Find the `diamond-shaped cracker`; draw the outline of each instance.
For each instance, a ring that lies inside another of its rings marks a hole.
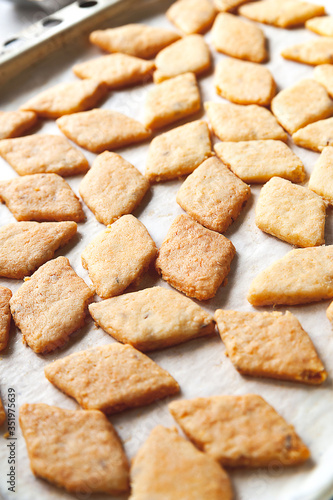
[[[150,500],[159,498],[165,500],[232,500],[233,496],[231,484],[225,471],[209,456],[199,451],[188,441],[179,435],[175,428],[169,429],[158,425],[153,430],[144,444],[139,450],[133,461],[131,471],[132,493],[129,500]]]
[[[12,111],[6,112],[0,111],[0,139],[5,139],[20,136],[35,125],[37,121],[37,116],[34,112],[28,111]]]
[[[331,64],[333,61],[333,37],[320,37],[309,41],[286,48],[280,54],[286,59],[314,66],[322,64]]]
[[[227,13],[219,13],[215,21],[212,30],[212,43],[216,50],[230,56],[255,62],[263,62],[267,60],[268,54],[267,54],[265,38],[263,31],[257,26],[241,19],[234,15]]]
[[[189,296],[202,301],[214,297],[220,285],[224,283],[230,269],[231,262],[236,252],[232,243],[222,235],[205,228],[186,215],[180,215],[174,220],[160,249],[156,264],[156,268],[162,278],[175,288]]]
[[[255,211],[256,213],[255,220],[256,224],[261,230],[293,245],[304,247],[308,247],[321,245],[325,243],[324,235],[326,212],[326,206],[321,197],[317,195],[305,187],[296,185],[287,180],[278,177],[274,177],[262,187]]]
[[[95,31],[90,34],[90,42],[109,52],[118,52],[146,59],[152,58],[162,49],[180,38],[179,34],[173,31],[157,27],[148,26],[143,24],[129,24],[120,27],[103,30],[99,30]]]
[[[64,116],[57,120],[57,124],[61,131],[70,139],[84,148],[96,153],[100,153],[106,150],[118,148],[147,139],[152,134],[141,123],[118,112],[106,109],[95,109],[90,111]]]
[[[67,182],[63,178],[56,174],[35,174],[0,182],[0,201],[6,204],[8,208],[13,214],[18,221],[63,221],[72,220],[76,222],[82,222],[85,217],[79,200]]]
[[[321,84],[324,86],[328,93],[332,98],[333,94],[333,65],[329,64],[324,64],[316,67],[313,74],[314,78]]]
[[[279,92],[276,97],[272,100],[271,107],[273,113],[276,117],[279,123],[291,134],[311,123],[319,120],[327,118],[333,114],[333,102],[328,95],[326,89],[319,83],[311,79],[306,79],[299,82],[294,85]]]
[[[128,491],[129,487],[129,465],[121,442],[112,425],[102,412],[96,411],[79,411],[67,410],[44,404],[25,404],[20,407],[20,425],[25,439],[30,461],[30,465],[34,474],[79,496],[86,496],[96,492],[100,492],[114,495]]]
[[[121,294],[130,284],[138,279],[148,268],[151,262],[156,256],[157,250],[155,245],[144,225],[132,215],[124,215],[96,237],[85,249],[82,254],[82,265],[86,269],[98,295],[103,298],[109,298]]]
[[[248,2],[250,0],[213,0],[216,8],[219,12],[225,12],[230,11],[243,4],[244,3]]]
[[[215,74],[215,85],[217,93],[223,97],[233,102],[240,104],[256,104],[265,106],[269,105],[275,94],[276,88],[275,82],[270,72],[267,68],[255,63],[228,58],[224,58],[218,63]]]
[[[120,88],[126,86],[149,81],[155,67],[154,62],[148,61],[125,54],[115,53],[86,61],[78,64],[73,67],[73,71],[78,78],[87,79],[93,78],[106,84],[109,89]]]
[[[194,34],[185,37],[162,50],[157,56],[155,60],[156,70],[154,73],[154,82],[159,83],[165,80],[187,72],[192,72],[196,74],[200,74],[208,70],[211,66],[211,61],[210,52],[203,36]]]
[[[329,299],[333,297],[333,245],[293,250],[287,253],[284,257],[280,258],[259,274],[255,278],[252,282],[247,296],[248,300],[252,305],[257,306],[280,304],[288,305],[309,303]]]
[[[213,4],[210,0],[178,0],[171,5],[171,7],[167,10],[166,15],[173,24],[187,35],[195,33],[201,33],[207,31],[213,22],[216,15],[216,10]]]
[[[287,135],[269,110],[261,106],[255,105],[250,105],[246,106],[228,103],[206,102],[205,106],[212,129],[215,135],[222,141],[231,141],[235,142],[242,141],[263,140],[272,139],[286,141]]]
[[[148,154],[145,174],[150,181],[157,182],[177,178],[190,173],[205,160],[212,155],[209,129],[206,121],[194,121],[171,130],[154,138],[150,144]]]
[[[49,352],[66,343],[70,335],[84,325],[88,306],[94,293],[74,271],[65,257],[59,257],[48,262],[42,266],[27,280],[22,285],[14,295],[10,301],[11,312],[16,325],[21,331],[25,342],[37,353]],[[71,224],[69,223],[57,223],[61,224]]]
[[[155,129],[160,128],[195,113],[200,110],[201,104],[200,94],[194,73],[186,73],[172,78],[154,86],[149,92],[147,96],[145,108],[145,124],[147,128]]]
[[[325,16],[323,17],[317,17],[310,19],[305,23],[305,27],[310,30],[320,35],[330,37],[328,36],[333,36],[333,16]]]
[[[14,169],[20,175],[25,175],[43,173],[55,173],[64,176],[69,176],[86,172],[89,167],[88,163],[82,152],[72,146],[64,137],[55,135],[43,135],[36,134],[30,136],[0,141],[0,154]]]
[[[320,152],[327,146],[333,146],[333,118],[329,118],[327,119],[318,121],[314,123],[310,124],[305,127],[300,129],[291,136],[296,145],[315,151]]]
[[[302,182],[305,178],[305,170],[302,162],[284,142],[272,140],[262,140],[258,141],[230,142],[219,142],[214,147],[217,156],[241,179],[245,182],[252,183],[265,183],[274,176],[278,176],[296,182]]]
[[[185,180],[177,194],[176,201],[191,217],[201,224],[209,229],[223,233],[236,219],[240,213],[250,195],[250,188],[236,176],[216,157],[211,157],[204,162]]]
[[[6,419],[6,413],[0,396],[0,425],[1,427],[4,423]]]
[[[22,279],[30,274],[47,261],[51,259],[56,251],[67,243],[77,233],[77,226],[75,222],[67,221],[69,222],[22,222],[5,225],[0,228],[0,276],[16,279]]]
[[[176,345],[195,338],[212,334],[215,329],[212,316],[192,301],[177,292],[160,287],[151,288],[94,303],[89,306],[90,313],[99,326],[121,343],[130,344],[141,351],[145,352]]]
[[[332,206],[333,204],[333,147],[329,146],[324,148],[319,158],[315,164],[314,168],[311,174],[308,187],[313,191],[323,198]]]
[[[261,1],[249,3],[239,8],[239,13],[243,16],[255,21],[276,26],[281,28],[285,28],[302,25],[309,19],[325,14],[325,7],[323,6],[298,0],[261,0]]]
[[[179,392],[179,385],[168,372],[164,370],[152,360],[131,346],[115,343],[79,352],[60,359],[45,367],[45,374],[48,380],[68,395],[74,398],[85,409],[91,409],[100,410],[108,414],[118,412],[126,409],[150,404],[154,401]]]
[[[0,351],[4,350],[7,346],[9,335],[11,316],[9,304],[10,298],[12,297],[12,293],[10,289],[6,288],[7,287],[0,286]]]
[[[286,466],[295,465],[303,462],[309,458],[310,452],[296,433],[294,427],[286,422],[265,400],[258,395],[252,394],[240,395],[242,396],[227,395],[176,401],[169,404],[170,411],[187,436],[192,440],[197,447],[224,465],[230,467],[265,467],[277,462]]]
[[[252,312],[226,311],[220,309],[215,312],[215,318],[221,338],[226,347],[226,353],[236,368],[241,374],[260,377],[268,377],[277,379],[294,381],[309,384],[320,384],[326,380],[327,375],[310,338],[294,315],[287,311],[284,316],[281,312],[262,313]]]

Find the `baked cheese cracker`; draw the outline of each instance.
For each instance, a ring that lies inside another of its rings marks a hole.
[[[315,17],[306,21],[305,26],[308,29],[320,35],[330,37],[328,36],[333,36],[333,16],[326,16],[322,17]]]
[[[214,2],[215,8],[220,12],[225,12],[230,11],[235,9],[244,3],[248,2],[250,0],[213,0]]]
[[[314,66],[322,64],[331,64],[333,60],[333,37],[320,37],[309,41],[286,48],[281,53],[282,57],[286,59]]]
[[[6,413],[0,396],[0,425],[1,427],[4,423],[6,419]]]
[[[213,4],[210,0],[178,0],[173,3],[167,11],[166,15],[171,22],[178,28],[187,35],[195,33],[201,33],[207,31],[212,24],[216,15],[216,10]]]
[[[315,164],[314,168],[311,174],[308,187],[313,191],[323,198],[332,206],[333,204],[333,147],[329,146],[324,148],[319,158]]]
[[[292,135],[292,139],[296,145],[318,152],[320,152],[327,146],[333,146],[333,118],[329,118],[327,119],[318,121],[310,124],[305,127],[300,129]]]
[[[10,326],[11,320],[11,316],[9,302],[12,294],[11,290],[5,287],[0,286],[0,351],[4,350],[7,346],[9,337]],[[0,419],[1,422],[1,416]]]
[[[124,345],[116,343],[106,345],[75,353],[64,358],[59,359],[45,367],[45,374],[49,381],[65,393],[77,400],[80,405],[87,410],[99,410],[109,414],[121,411],[126,409],[150,404],[154,401],[179,392],[179,386],[169,373],[161,368],[153,361],[130,345]]]
[[[333,303],[332,301],[326,311],[326,315],[330,322],[333,324]]]
[[[0,111],[0,140],[19,136],[23,134],[34,126],[37,122],[37,116],[35,112],[29,111],[20,111],[7,111],[9,112]]]
[[[259,377],[268,377],[277,379],[294,381],[312,385],[322,384],[326,379],[327,374],[310,338],[294,315],[287,311],[284,315],[280,312],[261,313],[251,312],[227,311],[220,309],[214,315],[221,338],[226,348],[226,354],[241,374]]]
[[[82,180],[79,189],[80,195],[86,204],[94,214],[98,221],[106,225],[111,224],[121,216],[132,212],[139,204],[148,190],[150,185],[148,181],[136,168],[117,154],[106,151],[96,158],[92,167]],[[0,185],[0,197],[1,195],[1,183]]]
[[[329,64],[324,64],[316,67],[313,74],[314,78],[321,84],[324,86],[328,93],[332,98],[333,94],[333,65]]]
[[[309,450],[296,433],[294,427],[286,422],[261,396],[253,394],[248,394],[237,396],[231,395],[215,396],[190,400],[181,400],[172,402],[169,407],[171,413],[184,432],[197,447],[224,465],[230,467],[264,467],[277,463],[287,466],[299,464],[307,460],[310,455]]]

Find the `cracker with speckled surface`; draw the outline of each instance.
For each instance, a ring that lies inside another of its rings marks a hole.
[[[68,259],[64,257],[59,257],[48,262],[42,266],[27,280],[22,285],[15,293],[10,301],[11,312],[16,325],[21,331],[24,341],[37,353],[44,353],[49,352],[65,344],[71,334],[84,325],[88,306],[92,299],[94,293],[75,272],[70,265]],[[57,223],[61,224],[71,224],[69,223]]]
[[[128,286],[139,278],[147,269],[156,255],[157,251],[156,247],[147,230],[143,224],[132,215],[124,215],[96,237],[85,249],[82,254],[82,265],[86,269],[98,295],[103,298],[109,298],[121,294]]]
[[[329,146],[324,148],[320,156],[315,164],[314,168],[311,174],[308,187],[318,195],[328,202],[333,207],[333,147]]]
[[[326,90],[331,97],[333,96],[333,65],[329,64],[325,64],[315,67],[313,74],[315,80],[325,87]]]
[[[8,112],[0,111],[0,140],[10,138],[17,137],[23,134],[34,126],[37,122],[37,116],[35,112],[29,111],[22,111],[10,111]]]
[[[222,233],[236,220],[251,194],[250,187],[236,176],[216,157],[211,157],[204,162],[185,180],[177,194],[176,201],[192,218],[207,228]]]
[[[118,154],[106,151],[95,159],[92,167],[80,183],[79,190],[81,196],[86,204],[94,214],[98,221],[106,225],[111,224],[116,220],[123,215],[131,213],[139,204],[148,190],[150,185],[148,181],[137,169]]]
[[[320,35],[329,37],[333,35],[333,16],[325,16],[321,17],[317,17],[310,19],[305,23],[305,27],[310,30]]]
[[[322,64],[331,64],[333,61],[333,37],[320,37],[303,43],[294,45],[290,47],[286,47],[281,53],[282,57],[286,59],[314,66]]]
[[[305,178],[305,172],[303,163],[286,144],[280,141],[270,140],[261,140],[259,141],[223,142],[215,144],[214,148],[217,155],[237,176],[245,182],[252,183],[265,183],[273,177],[278,176],[294,182],[302,182]]]
[[[173,129],[154,138],[149,147],[145,175],[152,182],[158,182],[178,178],[192,172],[205,160],[212,155],[210,135],[207,122],[203,121],[194,121]]]
[[[231,11],[235,9],[244,3],[248,2],[250,0],[213,0],[216,9],[220,12],[226,12]]]
[[[220,140],[236,142],[241,141],[264,140],[272,139],[277,140],[287,141],[287,135],[277,121],[273,114],[264,107],[256,105],[250,105],[246,106],[229,103],[205,102],[205,106],[212,129],[214,133]]]
[[[215,329],[213,317],[194,302],[175,291],[160,287],[153,287],[91,304],[88,309],[93,318],[99,326],[118,341],[132,346],[141,351],[146,352],[179,344],[192,339],[212,334]]]
[[[82,152],[72,146],[68,140],[61,136],[40,134],[33,135],[20,138],[8,139],[0,141],[0,154],[11,166],[19,175],[26,175],[44,173],[54,173],[63,176],[69,176],[84,173],[88,170],[89,166],[88,162]]]
[[[286,466],[297,465],[307,460],[310,455],[309,450],[296,433],[294,427],[286,422],[265,400],[258,395],[252,394],[237,396],[227,395],[176,401],[168,405],[171,413],[186,435],[200,449],[224,465],[230,467],[263,467],[278,463]]]
[[[82,222],[85,218],[80,201],[69,185],[63,178],[56,174],[35,174],[0,182],[0,201],[5,204],[18,221],[67,221],[71,220],[77,222]]]
[[[283,257],[277,260],[253,279],[246,299],[254,306],[259,306],[281,304],[289,305],[310,303],[333,298],[333,245],[308,248],[296,249],[289,252]]]
[[[258,377],[267,377],[277,379],[293,381],[311,385],[321,384],[326,380],[327,374],[310,338],[294,315],[287,311],[284,315],[280,312],[261,313],[251,312],[227,311],[220,309],[215,312],[214,316],[222,340],[226,348],[226,354],[240,374]]]
[[[11,290],[5,287],[0,286],[0,351],[4,350],[7,346],[9,335],[11,319],[11,316],[9,302],[12,296]],[[1,415],[0,420],[1,422]]]
[[[201,300],[207,300],[215,296],[219,287],[224,283],[230,270],[231,261],[235,255],[236,251],[232,243],[222,235],[205,228],[186,215],[180,215],[174,220],[160,249],[156,264],[156,268],[162,278],[175,288],[189,296]]]
[[[48,380],[65,393],[75,399],[86,410],[96,409],[110,414],[132,408],[150,404],[157,399],[161,399],[179,392],[179,385],[168,372],[164,370],[152,360],[131,346],[114,343],[75,353],[64,358],[59,359],[45,367],[45,374]]]
[[[2,426],[6,420],[6,413],[0,396],[0,426]]]
[[[333,118],[329,118],[327,119],[318,121],[298,130],[298,131],[291,136],[295,144],[301,147],[312,150],[317,152],[321,152],[326,146],[333,146]]]
[[[208,30],[212,24],[216,15],[216,10],[213,4],[210,0],[178,0],[172,4],[166,13],[167,18],[179,29],[186,34],[202,33]]]
[[[84,496],[97,492],[115,495],[129,491],[129,465],[121,442],[115,430],[104,414],[98,411],[79,411],[67,410],[44,404],[25,404],[20,407],[19,419],[23,435],[25,439],[32,471],[36,476],[44,479],[77,495],[81,492]]]
[[[124,146],[143,141],[151,136],[151,132],[144,127],[141,123],[123,114],[107,109],[95,109],[93,110],[61,117],[56,121],[59,128],[67,137],[80,146],[95,153],[100,153],[106,150],[119,148]]]
[[[199,111],[201,106],[201,101],[200,94],[195,75],[192,73],[186,73],[165,81],[153,87],[148,93],[145,106],[145,118],[144,122],[146,127],[154,130],[165,126],[195,113]]]

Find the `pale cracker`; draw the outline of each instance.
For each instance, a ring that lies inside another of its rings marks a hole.
[[[212,157],[203,162],[184,182],[177,194],[176,201],[191,217],[201,224],[209,229],[223,233],[236,220],[249,197],[251,193],[249,187],[235,175],[216,157]]]
[[[195,33],[202,33],[208,30],[212,24],[216,15],[216,10],[213,4],[210,0],[178,0],[169,7],[166,13],[166,15],[171,22],[178,28],[187,35]]]
[[[251,312],[227,311],[219,309],[215,313],[214,317],[222,340],[226,348],[226,354],[240,373],[246,375],[294,381],[312,385],[321,384],[326,380],[327,374],[310,338],[294,315],[287,311],[284,315],[280,312],[263,313]]]
[[[42,478],[79,496],[85,496],[98,492],[116,495],[129,490],[129,465],[121,442],[115,430],[104,414],[98,411],[79,411],[67,410],[44,404],[25,404],[20,407],[20,424],[26,443],[32,471],[36,476]]]
[[[200,74],[208,70],[211,66],[211,58],[209,48],[205,41],[204,37],[200,35],[194,34],[185,37],[162,50],[157,56],[155,60],[156,70],[154,73],[154,82],[159,83],[165,80],[188,72],[192,72],[196,74]]]
[[[311,174],[308,187],[313,191],[323,198],[333,207],[333,147],[329,146],[324,148],[319,158],[315,164],[314,168]]]
[[[9,112],[0,111],[0,140],[19,136],[23,134],[28,130],[32,128],[37,122],[37,116],[34,112],[28,111],[7,111]]]
[[[66,221],[71,220],[77,222],[83,221],[85,217],[79,200],[69,185],[63,178],[56,174],[33,174],[0,182],[0,201],[5,204],[18,221]]]
[[[263,31],[257,26],[241,19],[234,15],[227,13],[219,13],[215,21],[212,30],[212,43],[216,50],[233,57],[259,63],[267,60],[268,54],[266,48],[266,43]]]
[[[309,458],[310,452],[296,433],[294,427],[286,422],[261,396],[253,394],[247,394],[238,396],[231,395],[215,396],[190,400],[181,400],[172,402],[169,406],[170,411],[185,433],[197,447],[224,465],[230,467],[260,467],[271,466],[274,462],[286,466],[295,465],[303,462]]]
[[[326,315],[330,322],[333,324],[333,303],[332,301],[326,311]]]
[[[321,245],[325,243],[324,237],[326,212],[326,206],[322,198],[305,187],[294,184],[287,180],[277,177],[273,177],[262,187],[255,211],[255,223],[261,230],[293,245],[304,247],[309,247]]]
[[[212,129],[215,135],[222,141],[232,141],[236,142],[241,141],[264,140],[273,139],[278,140],[287,141],[287,135],[269,110],[261,106],[255,105],[250,105],[246,106],[229,103],[206,102],[205,106]]]
[[[310,30],[320,35],[330,37],[328,36],[333,36],[333,16],[325,16],[323,17],[317,17],[310,19],[305,23],[305,27]]]
[[[139,450],[132,463],[131,473],[132,493],[128,500],[150,500],[159,498],[165,500],[232,500],[233,496],[231,484],[227,474],[212,458],[196,449],[191,443],[179,435],[175,428],[169,429],[158,425],[153,430],[143,445]]]
[[[226,278],[230,270],[231,262],[236,252],[232,243],[222,235],[205,228],[186,215],[180,215],[174,220],[160,249],[156,264],[156,268],[162,278],[175,288],[189,296],[201,300],[206,300],[214,297],[220,285],[226,283]]]
[[[172,290],[160,287],[153,287],[91,304],[89,308],[90,313],[99,326],[118,341],[132,346],[141,351],[146,352],[179,344],[192,339],[212,334],[215,329],[212,316],[191,300]]]
[[[6,413],[0,396],[0,425],[1,427],[4,423],[6,419]]]
[[[150,144],[148,154],[145,174],[151,182],[158,182],[181,177],[192,172],[205,160],[212,155],[210,135],[207,122],[203,121],[194,121],[173,129],[154,138]]]
[[[195,75],[192,73],[186,73],[165,81],[153,87],[148,93],[145,106],[145,118],[144,122],[146,127],[154,130],[165,126],[195,113],[199,111],[201,106],[201,101],[200,94]]]
[[[57,124],[61,131],[70,139],[84,148],[95,153],[100,153],[106,150],[119,148],[124,146],[143,141],[152,135],[141,123],[123,114],[107,109],[95,109],[93,110],[62,117],[57,120]]]
[[[263,271],[252,281],[247,298],[250,303],[255,306],[259,306],[281,304],[289,305],[309,303],[329,299],[333,297],[333,245],[301,249],[296,249],[289,252],[283,257],[277,260]]]
[[[10,139],[0,141],[0,154],[14,169],[20,175],[25,175],[43,173],[54,173],[64,176],[69,176],[84,173],[88,170],[89,166],[88,162],[82,152],[72,146],[68,140],[61,136],[53,135],[36,134],[29,136],[20,138]]]
[[[320,152],[327,146],[333,146],[333,118],[329,118],[327,119],[318,121],[298,130],[298,131],[291,136],[295,144],[302,147],[318,152]]]
[[[12,293],[10,289],[6,288],[7,287],[0,286],[0,351],[4,350],[7,346],[9,335],[11,319],[11,316],[9,304],[10,298],[12,297]]]
[[[245,3],[251,0],[213,0],[216,9],[220,12],[226,12],[231,11],[235,9],[244,3]]]
[[[109,298],[121,294],[131,283],[135,281],[145,272],[156,255],[157,251],[156,247],[147,230],[143,224],[132,215],[124,215],[96,237],[93,240],[84,250],[82,254],[82,265],[86,269],[98,295],[103,298]]]
[[[315,67],[313,75],[316,80],[325,87],[325,88],[330,96],[333,97],[333,65],[329,64],[325,64]]]
[[[86,204],[94,214],[98,221],[106,225],[110,224],[123,215],[131,213],[140,203],[149,188],[149,182],[136,168],[117,154],[106,151],[95,159],[93,165],[81,182],[79,188],[79,193]]]
[[[291,134],[295,133],[299,129],[313,122],[330,117],[333,113],[333,102],[330,98],[324,86],[312,79],[306,79],[299,82],[294,85],[279,92],[276,97],[272,100],[271,107],[273,113],[276,117],[279,123]]]
[[[314,66],[322,64],[331,64],[333,61],[333,38],[325,37],[320,37],[309,41],[286,48],[281,53],[282,57],[286,59]]]
[[[241,179],[245,182],[252,183],[265,183],[274,176],[278,176],[294,182],[302,182],[305,178],[305,172],[303,163],[286,144],[280,141],[270,140],[261,140],[259,141],[229,142],[219,142],[214,147],[217,156]]]
[[[13,296],[10,302],[11,312],[16,325],[21,331],[24,341],[37,353],[49,352],[66,343],[70,335],[78,329],[84,326],[88,305],[92,298],[94,293],[74,271],[65,257],[59,257],[46,263],[35,272],[30,279],[26,280]],[[71,224],[69,223],[57,223],[61,224]]]

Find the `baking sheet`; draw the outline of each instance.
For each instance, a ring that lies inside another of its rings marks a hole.
[[[234,369],[230,361],[224,354],[224,347],[218,336],[208,339],[200,339],[172,348],[151,353],[150,357],[172,374],[180,384],[183,398],[224,394],[256,393],[261,395],[291,423],[311,450],[312,459],[302,466],[286,469],[277,464],[267,469],[230,472],[236,500],[328,500],[333,494],[333,394],[332,390],[333,342],[332,330],[325,314],[329,301],[317,304],[287,308],[297,316],[312,339],[329,373],[328,379],[321,387],[308,387],[292,383],[243,377]],[[43,370],[46,365],[56,359],[87,348],[110,343],[113,339],[89,321],[86,326],[74,334],[64,348],[44,356],[35,354],[30,348],[23,345],[20,332],[12,328],[9,346],[0,356],[0,389],[5,405],[9,386],[16,390],[16,412],[22,403],[41,402],[70,409],[79,409],[78,405],[51,385],[44,376]],[[225,234],[235,245],[237,254],[232,264],[228,285],[219,290],[215,298],[201,305],[211,312],[218,308],[253,311],[245,296],[253,278],[271,263],[291,250],[291,246],[261,232],[254,224],[254,209],[261,186],[252,186],[252,197],[238,219]],[[55,54],[48,60],[24,73],[0,93],[0,110],[14,110],[36,93],[56,83],[75,80],[70,67],[75,63],[100,55],[99,49],[89,46],[86,38],[81,37],[75,44]],[[71,499],[73,496],[33,476],[30,469],[24,441],[17,424],[16,437],[17,464],[16,493],[7,491],[6,475],[9,471],[7,441],[1,436],[6,430],[5,425],[0,437],[0,492],[4,499],[35,500]],[[154,185],[134,214],[145,224],[156,244],[160,246],[172,221],[182,211],[174,199],[182,181],[173,181]],[[176,425],[167,408],[167,399],[145,407],[110,417],[124,443],[128,457],[132,458],[156,424],[171,426]],[[311,77],[313,68],[283,60],[279,54],[284,47],[317,37],[304,29],[286,30],[260,25],[268,38],[271,58],[267,66],[272,71],[279,89],[285,88],[305,77]],[[87,221],[79,225],[77,238],[55,255],[66,255],[77,273],[90,284],[88,276],[81,264],[80,255],[85,246],[104,228],[84,205]],[[142,121],[145,97],[153,83],[121,91],[111,92],[101,107],[116,110]],[[114,25],[132,22],[145,22],[154,26],[171,27],[163,14],[170,2],[160,1],[141,12],[137,2],[136,10],[114,19]],[[122,149],[118,152],[144,173],[148,147],[148,143]],[[215,94],[212,72],[199,80],[203,100],[222,100]],[[303,159],[308,176],[319,155],[292,145],[293,150]],[[150,271],[136,289],[157,285],[169,287]],[[0,158],[0,179],[14,178],[17,174]],[[44,121],[36,132],[61,134],[53,121]],[[0,225],[15,222],[14,218],[5,206],[0,206]],[[329,208],[326,229],[326,244],[333,244],[332,212]],[[0,284],[8,287],[14,292],[22,285],[20,281],[0,279]],[[82,176],[66,178],[76,193]],[[329,1],[312,1],[326,4],[328,13],[333,14],[333,7]],[[224,56],[213,51],[214,64]],[[94,154],[84,151],[90,163],[95,158]],[[204,117],[203,111],[191,119]],[[205,37],[209,44],[211,37],[209,32]],[[93,495],[98,500],[107,496]],[[76,495],[80,500],[88,496]]]

